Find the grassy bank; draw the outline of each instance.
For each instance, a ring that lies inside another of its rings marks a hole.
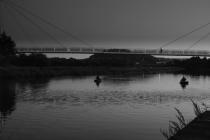
[[[100,75],[130,75],[134,74],[151,73],[171,72],[176,72],[181,70],[180,68],[168,67],[13,67],[9,66],[11,67],[0,67],[0,77],[22,78],[26,78],[35,77],[33,78],[48,77],[67,76],[76,76],[91,75],[95,75],[99,74]]]

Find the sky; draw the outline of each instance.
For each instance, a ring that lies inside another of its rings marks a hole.
[[[33,13],[58,26],[88,43],[91,47],[116,48],[159,48],[166,43],[206,23],[210,22],[210,0],[9,0],[27,9]],[[32,46],[74,46],[89,47],[79,41],[74,39],[51,27],[41,22],[37,19],[31,16],[34,21],[51,35],[50,37],[45,33],[32,24],[17,12],[10,2],[6,7],[1,1],[1,24],[8,33],[15,39],[19,46],[23,45]],[[165,47],[169,49],[186,49],[202,37],[210,32],[210,25],[177,42]],[[193,49],[210,49],[209,47],[210,35],[197,44]],[[55,38],[58,41],[55,41],[51,38]],[[21,25],[24,29],[20,28]]]

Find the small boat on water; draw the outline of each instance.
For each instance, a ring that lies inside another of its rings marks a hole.
[[[97,75],[95,80],[93,81],[97,82],[101,82],[101,78]]]
[[[189,80],[188,82],[187,79],[183,76],[181,80],[180,79],[180,84],[183,85],[188,85],[189,84]]]
[[[95,79],[94,82],[99,83],[101,82],[101,79]]]
[[[102,80],[101,79],[97,74],[95,81],[94,79],[94,83],[95,82],[97,86],[99,86]]]

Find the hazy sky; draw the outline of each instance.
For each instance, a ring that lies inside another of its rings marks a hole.
[[[144,48],[146,47],[157,48],[171,40],[172,40],[181,35],[192,30],[197,27],[210,21],[210,0],[10,0],[26,8],[54,24],[58,25],[67,31],[86,41],[96,47],[127,47]],[[4,27],[16,40],[20,44],[24,42],[26,43],[45,44],[46,46],[50,44],[55,44],[55,42],[26,20],[15,12],[14,8],[9,9],[4,6],[3,11],[4,16],[3,19]],[[210,31],[210,27],[207,27],[186,38],[179,41],[168,47],[171,48],[187,48]],[[47,26],[35,18],[35,22],[38,24],[64,45],[75,44],[76,41],[58,31]],[[210,36],[198,44],[199,48],[208,48],[209,44]],[[28,35],[24,35],[22,29],[20,28],[20,24],[23,26]]]

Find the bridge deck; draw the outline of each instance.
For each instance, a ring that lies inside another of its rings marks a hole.
[[[169,139],[170,140],[210,140],[210,111],[207,111],[202,114],[202,115],[197,118],[196,118],[191,122],[184,128],[176,134],[176,135]]]
[[[128,49],[113,49],[89,48],[17,48],[17,53],[70,53],[89,54],[140,54],[157,55],[176,56],[203,56],[210,57],[210,53],[209,51],[201,50],[197,51],[181,50],[169,50],[151,49],[132,49],[134,50]]]

